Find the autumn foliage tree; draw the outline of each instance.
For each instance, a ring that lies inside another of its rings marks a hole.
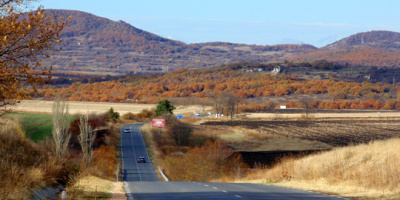
[[[40,63],[49,57],[50,50],[56,50],[60,48],[60,33],[65,24],[65,20],[54,15],[52,16],[47,15],[41,7],[26,13],[22,12],[28,9],[31,1],[23,0],[0,0],[0,94],[0,107],[5,109],[7,105],[14,105],[20,99],[26,98],[29,94],[27,88],[32,88],[34,89],[43,82],[43,75],[47,76],[51,76],[51,68],[42,67]],[[33,75],[32,69],[41,73]]]
[[[164,161],[165,163],[166,172],[173,181],[209,181],[218,179],[225,176],[235,176],[237,171],[244,166],[240,155],[235,154],[234,150],[230,148],[225,144],[220,141],[214,141],[216,142],[207,141],[203,146],[190,149],[185,155],[167,155]]]

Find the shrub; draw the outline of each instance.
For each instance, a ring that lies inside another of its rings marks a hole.
[[[233,149],[230,148],[225,144],[220,141],[216,141],[214,142],[207,142],[201,147],[195,147],[187,151],[186,155],[174,154],[166,156],[164,162],[167,174],[168,174],[171,180],[178,181],[207,181],[219,179],[225,176],[233,176],[236,172],[237,169],[242,167],[242,160],[240,156],[235,154]]]
[[[114,146],[105,146],[103,145],[99,148],[94,150],[93,153],[93,159],[92,168],[97,168],[100,172],[101,170],[102,175],[106,176],[110,178],[115,176],[116,168],[117,164],[116,155],[117,154]]]
[[[141,122],[150,121],[154,116],[154,114],[155,110],[153,109],[151,110],[145,109],[140,112],[141,113],[134,114],[130,112],[131,113],[127,113],[122,116],[122,119],[127,120],[135,120]]]

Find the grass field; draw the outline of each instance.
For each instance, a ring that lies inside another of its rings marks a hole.
[[[52,121],[52,115],[50,114],[44,114],[24,113],[13,113],[10,115],[17,117],[22,125],[23,128],[26,134],[26,137],[34,141],[35,142],[42,140],[44,140],[47,136],[51,135],[53,126]],[[72,116],[71,115],[70,121],[71,121],[76,117]]]
[[[145,104],[123,103],[118,103],[96,102],[80,102],[68,101],[69,107],[69,113],[74,114],[79,114],[88,112],[97,114],[107,112],[111,108],[113,108],[115,112],[118,112],[122,115],[130,112],[135,114],[140,112],[145,109],[152,110],[150,109],[156,108],[157,104]],[[15,106],[11,107],[12,111],[20,112],[37,113],[48,114],[52,112],[53,101],[31,100],[24,100]],[[193,111],[197,111],[202,110],[202,106],[197,105],[195,106],[176,106],[176,109],[174,110],[174,114],[180,114],[193,116]],[[204,108],[207,110],[211,109],[211,107]]]

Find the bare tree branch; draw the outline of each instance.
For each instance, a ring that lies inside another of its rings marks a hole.
[[[70,132],[69,131],[69,125],[68,118],[69,116],[68,111],[68,107],[69,107],[67,103],[63,101],[62,100],[61,102],[59,97],[57,97],[53,105],[53,131],[52,133],[56,148],[56,155],[63,157],[67,155],[68,153],[68,147],[71,136]]]

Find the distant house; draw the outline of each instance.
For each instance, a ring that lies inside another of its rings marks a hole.
[[[280,109],[286,109],[286,105],[280,105]]]
[[[280,74],[281,70],[280,66],[278,66],[274,68],[271,72],[272,75],[276,75]]]

